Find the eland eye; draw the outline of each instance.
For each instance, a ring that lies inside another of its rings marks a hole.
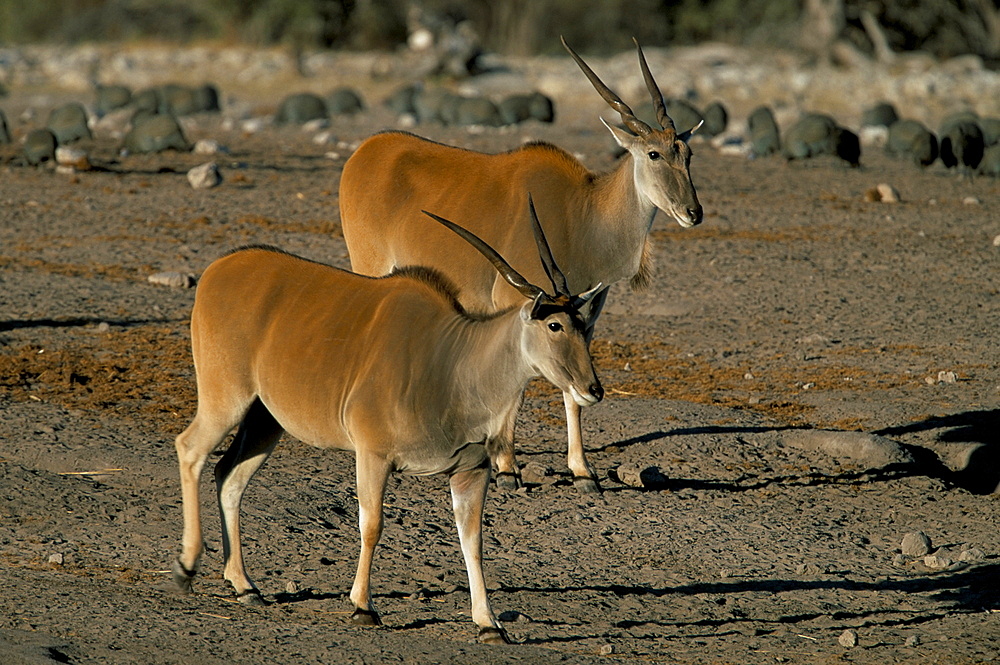
[[[650,160],[654,160],[652,161],[658,160],[662,158],[662,156],[660,152],[653,150],[655,151],[649,151],[647,154]]]
[[[556,322],[550,322],[548,325],[549,330],[553,332],[561,332],[563,329],[563,324]]]

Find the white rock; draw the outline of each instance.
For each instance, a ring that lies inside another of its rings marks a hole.
[[[940,371],[937,376],[938,383],[942,383],[953,384],[957,382],[957,376],[955,372],[951,371]]]
[[[330,124],[329,120],[322,118],[317,118],[303,123],[301,127],[302,131],[309,133],[310,132],[317,132],[327,128]]]
[[[923,558],[924,565],[933,569],[944,569],[950,567],[953,563],[952,559],[946,555],[942,554],[929,554]]]
[[[187,177],[189,182],[194,189],[208,189],[218,186],[222,181],[222,177],[215,162],[210,162],[193,168],[187,172]]]
[[[1000,247],[1000,235],[996,235],[998,236],[995,236],[992,242],[993,246],[996,247]]]
[[[891,203],[898,203],[901,199],[899,192],[891,185],[887,183],[881,183],[876,186],[876,189],[882,202]]]
[[[64,555],[61,553],[52,553],[48,558],[48,562],[52,564],[58,565],[62,565],[64,562]]]
[[[90,169],[91,167],[87,153],[80,149],[67,146],[61,146],[56,148],[55,155],[60,172],[66,172],[85,171]]]
[[[839,636],[838,641],[840,645],[846,648],[852,648],[857,646],[858,642],[858,635],[856,631],[852,629],[847,629]]]
[[[200,139],[195,144],[193,150],[194,154],[211,155],[228,152],[228,150],[219,144],[219,142],[213,139]]]
[[[195,286],[196,281],[194,275],[177,272],[162,272],[149,275],[147,279],[148,283],[176,288],[190,288]]]
[[[981,201],[977,197],[973,196],[968,196],[963,199],[963,204],[968,205],[980,205]]]

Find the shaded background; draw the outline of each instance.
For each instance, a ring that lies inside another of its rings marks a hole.
[[[68,43],[151,40],[181,43],[216,41],[257,46],[287,46],[294,49],[395,49],[423,31],[437,39],[459,27],[476,38],[483,50],[508,55],[537,55],[559,50],[559,34],[589,53],[610,53],[630,47],[633,34],[646,45],[687,44],[711,40],[744,45],[774,45],[799,47],[827,60],[848,51],[882,60],[888,52],[923,50],[941,59],[969,53],[979,56],[992,68],[1000,61],[1000,13],[996,0],[489,0],[80,0],[0,0],[0,46],[39,42]]]

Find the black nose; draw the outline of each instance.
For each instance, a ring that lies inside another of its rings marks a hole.
[[[701,223],[703,216],[703,209],[700,205],[694,208],[688,208],[687,211],[690,220],[695,224]]]
[[[590,394],[594,397],[599,401],[603,400],[604,394],[604,388],[598,383],[590,385],[589,390]]]

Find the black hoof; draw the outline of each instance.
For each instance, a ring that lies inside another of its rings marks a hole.
[[[506,491],[515,491],[521,487],[521,479],[519,474],[512,472],[501,472],[496,474],[496,483],[499,488]]]
[[[237,595],[237,600],[241,603],[251,606],[260,607],[264,607],[268,605],[259,591],[255,589],[251,589],[238,594]]]
[[[494,645],[512,644],[512,642],[503,628],[498,626],[490,626],[481,628],[478,635],[478,640],[480,643]]]
[[[191,593],[193,590],[193,580],[196,574],[196,570],[189,570],[185,568],[178,559],[173,562],[172,569],[173,579],[178,589],[184,593]]]
[[[357,625],[370,626],[378,626],[383,625],[377,612],[373,610],[365,610],[357,607],[351,616],[351,621]]]
[[[594,478],[582,476],[577,476],[573,478],[574,486],[581,492],[585,494],[601,494],[602,490],[598,482]]]

